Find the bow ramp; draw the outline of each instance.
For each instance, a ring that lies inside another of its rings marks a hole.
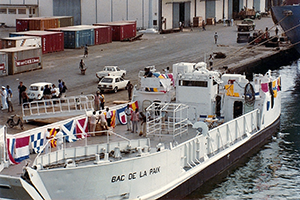
[[[84,95],[61,98],[47,99],[38,101],[34,101],[27,103],[23,103],[22,108],[23,120],[27,121],[30,120],[44,119],[58,117],[63,117],[74,116],[84,114],[88,111],[93,110],[94,99],[94,95],[90,94],[91,95]]]

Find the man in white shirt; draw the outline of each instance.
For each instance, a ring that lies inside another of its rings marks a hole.
[[[92,117],[91,115],[90,118],[89,124],[90,122],[90,127],[89,131],[91,132],[93,136],[95,136],[96,122],[97,124],[98,117],[96,115],[96,111],[93,111]]]
[[[63,134],[61,130],[58,130],[60,131],[56,134],[56,138],[57,144],[56,143],[57,146],[57,150],[62,150],[63,148]]]
[[[127,106],[125,110],[125,112],[127,119],[127,131],[130,131],[131,129],[131,122],[130,124],[131,120],[131,114],[133,110],[130,108],[129,104],[127,104]]]
[[[104,130],[108,130],[107,123],[105,117],[105,115],[101,112],[103,111],[99,111],[99,120],[101,127],[103,127]]]

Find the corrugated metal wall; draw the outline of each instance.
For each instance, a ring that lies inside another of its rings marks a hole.
[[[216,13],[215,9],[216,5],[215,6],[216,2],[213,0],[207,0],[206,3],[206,18],[214,18],[215,16],[215,11]]]
[[[180,8],[179,3],[173,3],[173,15],[172,20],[173,18],[172,22],[173,21],[172,25],[173,23],[172,27],[173,26],[172,28],[178,28],[179,26],[180,17],[179,6]]]
[[[253,5],[255,9],[255,11],[260,11],[260,0],[253,0]]]
[[[81,0],[53,0],[53,15],[56,16],[73,16],[74,18],[74,25],[80,25],[81,23]]]

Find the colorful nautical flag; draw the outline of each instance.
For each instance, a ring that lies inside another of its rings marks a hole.
[[[278,77],[277,82],[277,91],[281,91],[281,77]]]
[[[16,138],[16,143],[15,147],[16,149],[15,154],[15,158],[14,156],[16,162],[21,162],[21,161],[29,158],[29,142],[30,136],[25,136],[27,137],[20,138]]]
[[[126,106],[122,108],[117,110],[116,111],[118,118],[118,119],[120,123],[120,124],[124,125],[127,124],[127,118],[125,112]]]
[[[9,159],[12,164],[20,164],[14,160],[15,146],[15,138],[7,138],[7,150]]]
[[[133,111],[135,111],[137,107],[138,110],[138,102],[136,101],[134,102],[129,106],[132,108]]]
[[[25,136],[27,137],[17,138],[8,138],[7,141],[7,148],[10,161],[14,164],[18,164],[22,161],[29,158],[29,142],[30,136]]]
[[[85,138],[85,136],[88,132],[88,117],[85,117],[85,118],[77,120],[76,125],[76,134],[77,138]]]
[[[272,82],[272,89],[274,94],[274,98],[278,97],[277,96],[277,81],[276,80]]]
[[[268,83],[262,83],[261,86],[262,91],[266,93],[267,92],[269,91],[268,87]]]
[[[63,125],[61,125],[61,129],[63,133],[64,137],[65,135],[65,140],[68,142],[73,142],[77,141],[76,135],[76,131],[75,129],[76,127],[75,120],[71,120],[71,121]]]
[[[51,127],[49,131],[49,129],[47,130],[49,133],[50,137],[53,137],[54,138],[56,135],[58,131],[54,128],[51,129]],[[56,140],[54,139],[51,139],[50,142],[52,148],[55,147],[56,147]]]
[[[45,141],[44,134],[41,133],[43,132],[38,132],[40,133],[35,133],[32,135],[30,137],[31,146],[35,153],[39,153],[41,148],[43,147]]]

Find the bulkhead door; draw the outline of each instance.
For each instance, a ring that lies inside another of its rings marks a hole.
[[[242,115],[243,115],[243,102],[239,101],[235,101],[234,103],[234,107],[233,114],[234,114],[233,118],[236,118]]]

